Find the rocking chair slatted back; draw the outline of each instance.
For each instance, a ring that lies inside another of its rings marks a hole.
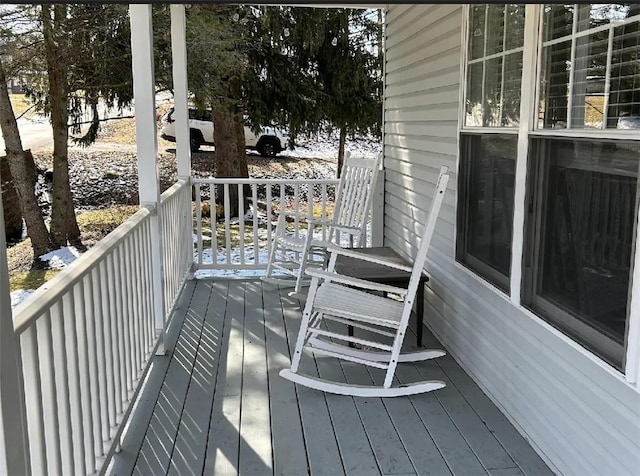
[[[359,158],[347,156],[341,172],[340,182],[336,196],[335,206],[329,240],[337,244],[339,228],[343,227],[356,228],[362,230],[358,237],[354,236],[355,245],[361,246],[367,219],[379,166],[381,160],[370,158]]]
[[[382,159],[381,155],[376,158],[356,158],[347,154],[341,172],[340,181],[336,191],[334,212],[330,221],[320,222],[316,220],[310,220],[307,236],[289,236],[286,229],[286,215],[281,215],[275,232],[266,275],[262,281],[274,284],[295,286],[293,295],[299,295],[303,285],[307,283],[305,272],[308,266],[320,266],[324,264],[326,246],[330,244],[356,246],[364,246],[365,231],[374,189]],[[314,226],[325,226],[326,239],[321,240],[314,238]],[[275,271],[285,275],[285,279],[273,276]],[[287,275],[296,279],[286,279]]]

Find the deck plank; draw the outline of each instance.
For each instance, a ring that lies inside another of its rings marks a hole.
[[[354,398],[355,405],[376,458],[379,469],[382,474],[416,474],[416,470],[413,465],[386,409],[381,398]],[[340,364],[347,382],[351,384],[370,386],[375,385],[367,368],[363,365],[345,361]],[[328,328],[342,327],[342,324],[334,324]],[[358,336],[364,335],[362,332],[358,332]]]
[[[216,386],[209,430],[205,464],[203,474],[237,474],[239,466],[239,440],[241,405],[242,379],[242,369],[244,354],[243,334],[244,330],[244,283],[230,281],[223,333],[223,345],[227,350],[222,356],[216,380]]]
[[[447,375],[452,383],[485,423],[489,429],[515,461],[524,474],[534,476],[550,476],[554,474],[544,461],[509,421],[506,417],[480,388],[464,371],[455,361],[452,357],[447,355],[438,361],[439,365]]]
[[[303,425],[307,457],[312,475],[339,475],[345,473],[341,454],[328,406],[327,395],[302,386],[295,386],[299,402],[299,408]],[[290,356],[293,354],[302,315],[302,304],[297,300],[286,295],[287,290],[282,290],[281,302],[286,328],[285,333]],[[313,359],[309,359],[305,371],[314,376],[318,376],[316,363]],[[287,360],[286,368],[290,365],[290,359]]]
[[[264,307],[265,331],[265,339],[267,355],[267,373],[269,388],[269,401],[271,414],[273,458],[273,469],[275,475],[292,475],[309,473],[305,444],[305,438],[302,427],[302,408],[299,408],[297,391],[294,384],[279,376],[279,371],[290,364],[289,350],[284,319],[279,293],[268,287],[262,285],[262,295]]]
[[[428,431],[451,471],[455,475],[487,475],[483,466],[467,443],[438,400],[434,392],[409,397],[417,413]],[[395,375],[401,383],[406,384],[424,380],[424,378],[414,365],[399,365]],[[433,378],[426,372],[428,380]],[[434,366],[436,364],[420,364]]]
[[[269,392],[267,374],[263,304],[260,284],[253,281],[247,281],[245,291],[244,349],[242,393],[242,414],[241,412],[239,462],[240,474],[272,474],[273,470],[271,438],[271,427],[269,407]]]
[[[212,404],[221,351],[222,329],[224,322],[224,313],[227,299],[228,285],[222,281],[217,281],[212,284],[210,291],[193,371],[173,452],[168,473],[172,475],[201,474],[204,463]]]
[[[134,473],[141,474],[165,474],[168,469],[189,383],[195,362],[197,346],[200,336],[208,299],[210,285],[197,284],[193,295],[190,308],[187,310],[178,340],[174,348],[162,388],[158,399],[134,469]]]
[[[467,442],[483,465],[485,469],[515,468],[515,463],[490,430],[456,388],[448,377],[442,370],[439,365],[432,365],[428,367],[424,365],[416,366],[425,379],[432,379],[441,380],[446,383],[446,387],[434,393],[458,430],[463,434]]]

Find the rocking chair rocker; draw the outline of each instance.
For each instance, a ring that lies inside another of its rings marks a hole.
[[[280,371],[281,376],[295,383],[326,392],[352,396],[385,397],[403,396],[427,392],[444,387],[445,383],[437,380],[416,382],[408,385],[393,385],[394,375],[398,363],[420,361],[444,356],[445,352],[441,350],[424,350],[407,353],[400,353],[427,253],[449,179],[448,168],[443,165],[439,176],[432,205],[413,267],[387,261],[381,258],[334,246],[327,247],[331,254],[327,270],[307,269],[306,273],[312,277],[311,285],[303,314],[290,369]],[[326,356],[386,370],[383,386],[363,386],[330,381],[297,373],[304,349],[321,356]],[[348,256],[411,272],[407,289],[367,281],[337,274],[334,270],[338,255]],[[367,331],[374,337],[360,338],[349,335],[347,330],[349,326]],[[403,300],[388,297],[387,293],[399,295]],[[332,323],[330,331],[326,323]],[[349,347],[357,344],[360,348]],[[371,292],[383,293],[377,295]]]
[[[309,227],[306,236],[290,236],[286,230],[286,218],[289,213],[284,212],[280,214],[273,240],[266,275],[262,278],[263,282],[277,285],[294,286],[294,291],[290,294],[299,296],[303,286],[309,282],[305,272],[308,267],[323,267],[326,262],[326,250],[328,245],[334,244],[339,245],[346,240],[350,246],[363,246],[364,231],[381,158],[353,158],[347,153],[340,177],[341,177],[336,193],[334,213],[330,221],[308,220]],[[328,227],[327,240],[319,240],[314,237],[314,229],[320,226]],[[274,277],[276,270],[285,273],[283,277]]]

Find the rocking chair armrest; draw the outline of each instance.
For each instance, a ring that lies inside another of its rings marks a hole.
[[[327,281],[335,282],[369,290],[398,294],[402,296],[406,296],[408,289],[373,282],[336,273],[312,268],[310,268],[305,271],[307,275],[317,278],[323,279]]]
[[[411,273],[412,271],[412,267],[376,256],[359,252],[349,248],[342,248],[333,244],[326,247],[328,252],[334,253],[353,258],[378,264],[384,266],[400,270]]]

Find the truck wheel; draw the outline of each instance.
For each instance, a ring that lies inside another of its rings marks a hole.
[[[275,138],[271,137],[268,137],[261,140],[257,148],[257,149],[261,156],[268,157],[275,157],[281,149],[279,141]]]

